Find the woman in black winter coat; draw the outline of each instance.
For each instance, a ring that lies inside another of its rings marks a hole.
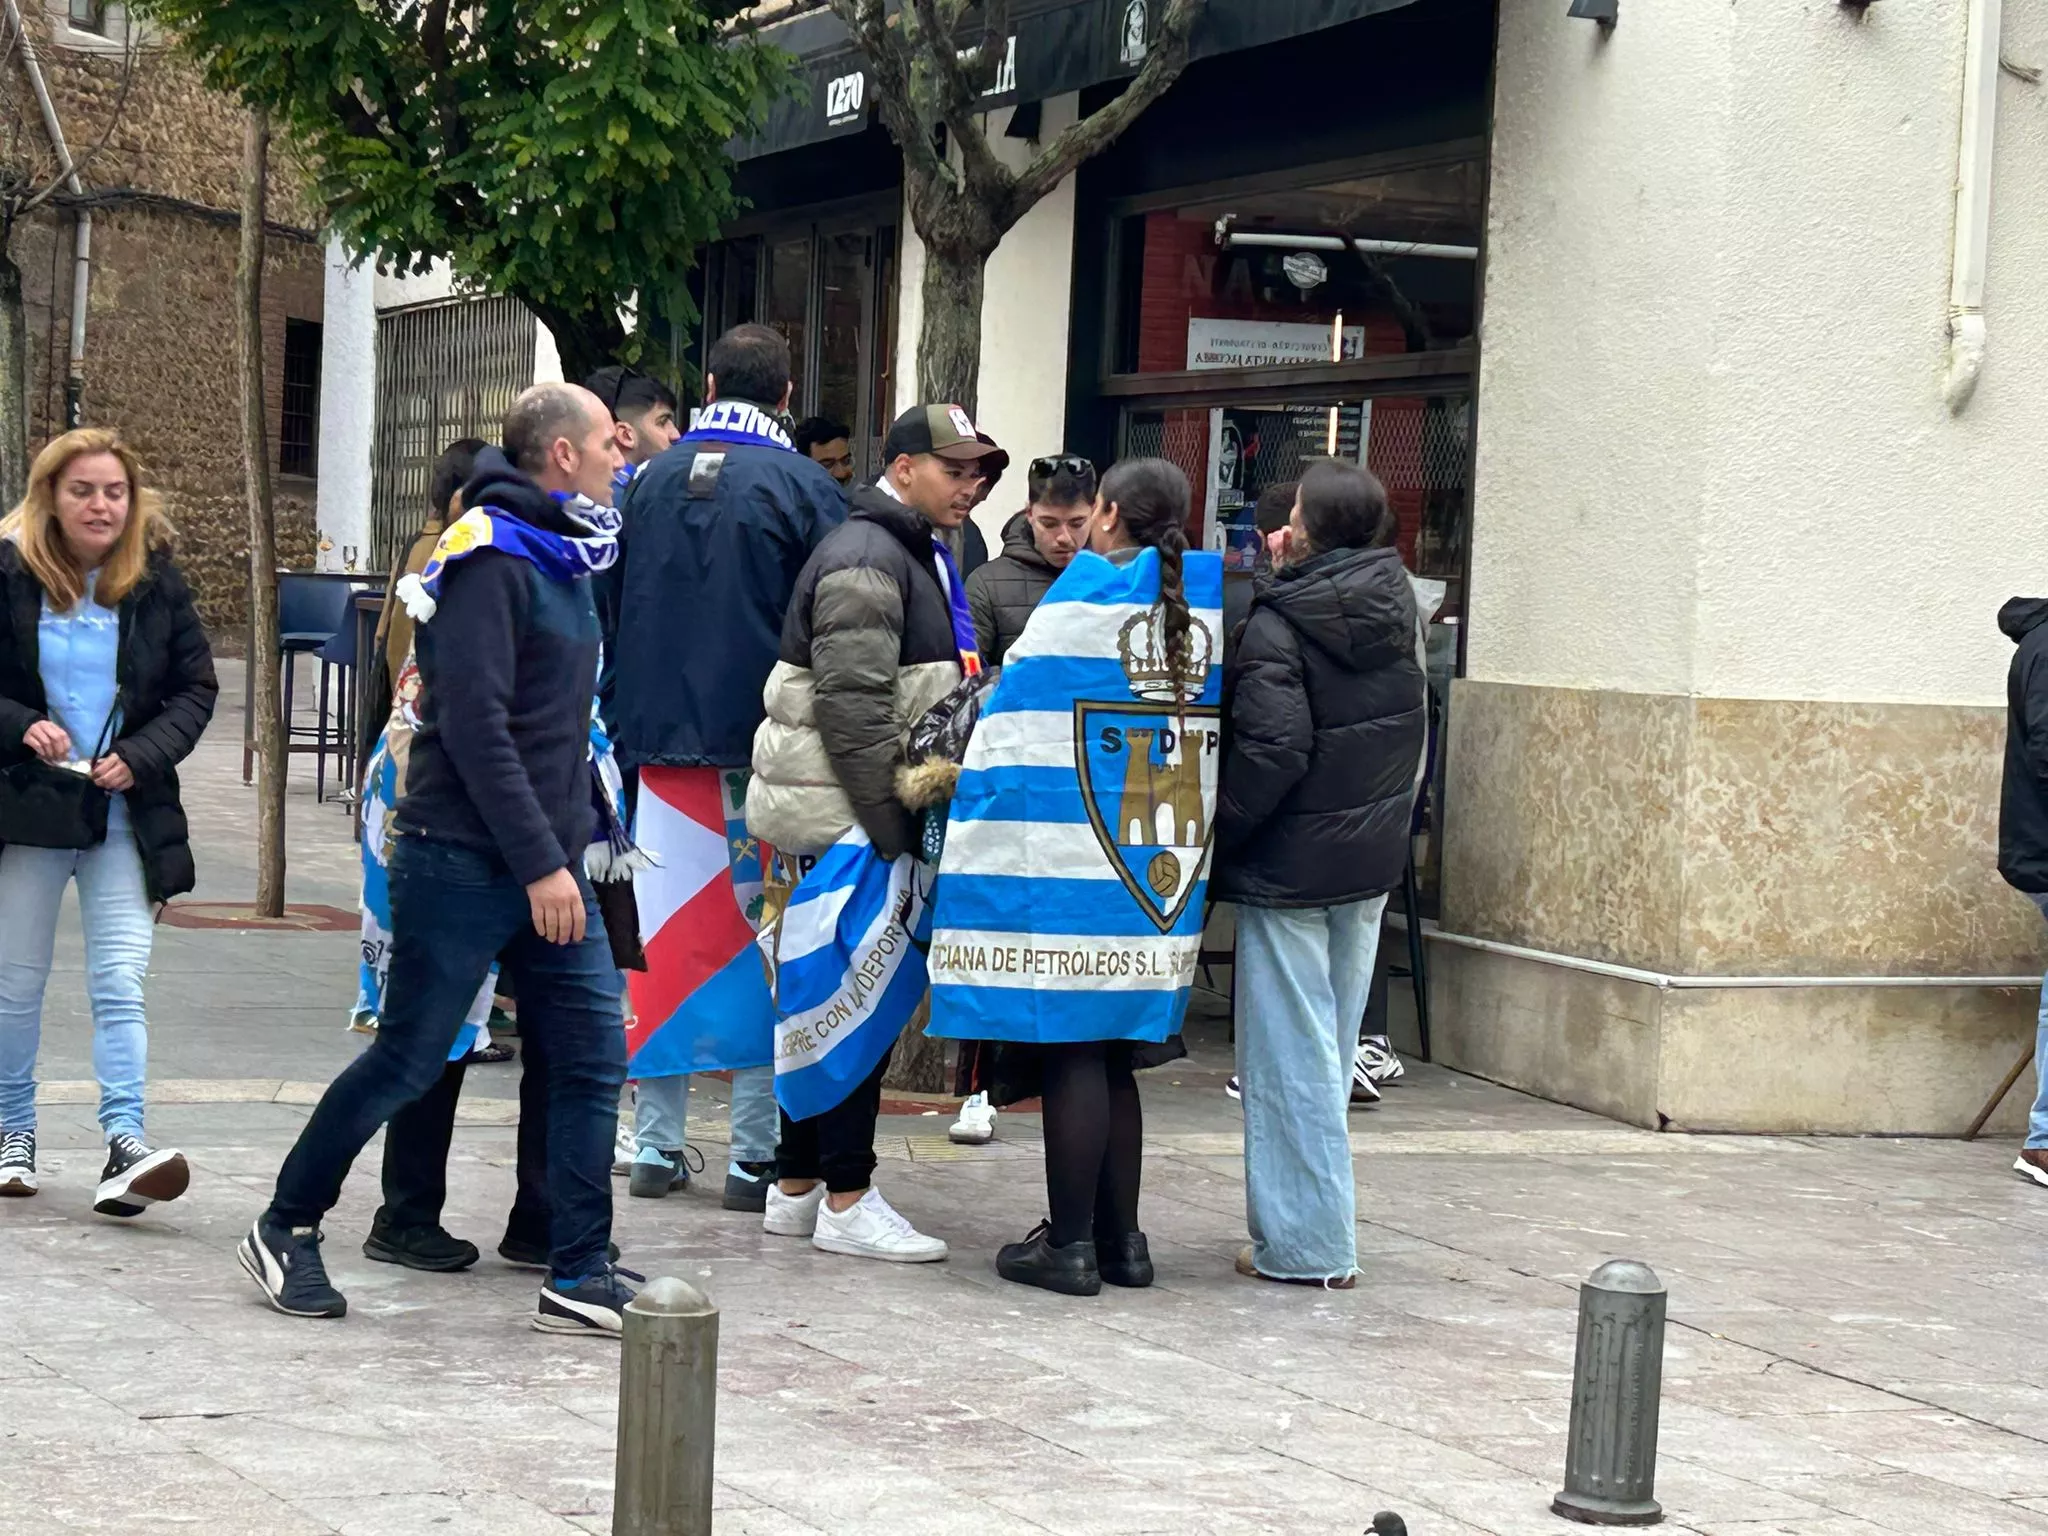
[[[1248,1217],[1252,1242],[1237,1264],[1246,1276],[1348,1289],[1355,1283],[1355,1201],[1346,1121],[1355,1044],[1368,993],[1386,898],[1405,868],[1414,777],[1426,722],[1424,679],[1415,655],[1415,599],[1396,550],[1371,547],[1388,505],[1379,482],[1356,466],[1327,461],[1312,466],[1300,483],[1282,560],[1254,598],[1228,677],[1226,748],[1219,789],[1212,895],[1237,904],[1237,1039],[1246,1131]]]
[[[77,882],[107,1157],[93,1203],[99,1213],[126,1218],[185,1192],[190,1174],[182,1154],[144,1142],[143,1109],[146,1045],[143,981],[150,953],[153,907],[194,886],[194,865],[174,766],[191,752],[211,716],[218,691],[210,652],[185,581],[169,557],[165,529],[131,452],[113,432],[94,429],[64,434],[37,456],[24,502],[0,525],[0,946],[0,1197],[37,1193],[35,1075],[43,999],[64,888]]]

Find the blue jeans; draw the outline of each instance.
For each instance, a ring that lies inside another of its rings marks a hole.
[[[1259,1272],[1284,1279],[1325,1279],[1350,1275],[1356,1269],[1355,1192],[1347,1121],[1353,1062],[1375,962],[1385,895],[1330,908],[1280,909],[1240,906],[1237,911],[1236,1033],[1245,1127],[1248,1224]]]
[[[440,1083],[468,1008],[494,960],[502,954],[518,990],[522,1044],[543,1054],[547,1068],[545,1118],[547,1192],[551,1211],[551,1268],[558,1282],[573,1282],[605,1270],[612,1214],[610,1175],[618,1095],[626,1070],[618,979],[598,908],[580,872],[587,935],[578,945],[552,945],[534,931],[528,894],[496,857],[451,843],[407,835],[397,840],[390,862],[393,935],[386,1009],[373,1042],[328,1088],[280,1171],[269,1216],[284,1226],[314,1226],[335,1205],[352,1162],[383,1123]]]
[[[2031,1111],[2025,1146],[2032,1148],[2048,1148],[2048,979],[2044,979],[2043,992],[2038,1016],[2035,1061],[2037,1077],[2037,1095]],[[2048,895],[2035,894],[2031,898],[2042,912],[2048,919]]]
[[[94,1020],[93,1059],[101,1091],[99,1119],[105,1134],[142,1136],[147,1042],[144,1001],[144,978],[152,946],[152,919],[140,855],[131,833],[120,827],[92,850],[60,850],[11,845],[0,851],[0,1129],[27,1131],[37,1128],[35,1067],[39,1049],[44,993],[52,962],[58,918],[66,882],[77,881],[85,951],[87,991]]]
[[[735,1162],[758,1163],[773,1161],[780,1129],[772,1065],[733,1071],[730,1104],[730,1159]],[[687,1075],[637,1081],[635,1118],[636,1140],[639,1148],[674,1151],[684,1146],[691,1079]]]

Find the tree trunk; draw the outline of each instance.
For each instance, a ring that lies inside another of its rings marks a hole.
[[[928,992],[900,1037],[884,1080],[884,1088],[919,1094],[944,1094],[947,1090],[945,1041],[928,1038],[924,1032],[930,1016],[930,996]]]
[[[27,347],[21,273],[7,252],[0,248],[0,514],[12,509],[25,493],[29,463],[27,444]]]
[[[989,252],[972,253],[946,252],[927,244],[922,287],[922,316],[917,359],[920,400],[958,404],[972,417],[978,415],[978,382],[981,359],[981,333],[985,270]]]
[[[276,918],[284,914],[286,858],[285,838],[286,724],[281,718],[278,593],[264,374],[264,346],[261,307],[270,126],[267,108],[253,108],[246,127],[241,190],[241,235],[236,284],[241,389],[243,398],[242,444],[249,524],[251,646],[245,663],[252,673],[251,733],[255,751],[258,799],[256,916]]]
[[[577,312],[518,293],[521,302],[548,328],[555,341],[564,379],[579,383],[603,367],[619,362],[628,336],[616,313],[608,310]]]

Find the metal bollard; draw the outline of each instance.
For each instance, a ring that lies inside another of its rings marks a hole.
[[[1601,1266],[1581,1288],[1574,1384],[1564,1487],[1552,1502],[1555,1514],[1586,1524],[1619,1526],[1655,1524],[1663,1518],[1660,1504],[1653,1498],[1667,1292],[1658,1277],[1643,1263],[1616,1260]]]
[[[718,1330],[718,1310],[706,1296],[682,1280],[664,1277],[652,1280],[626,1307],[623,1333],[615,1485],[614,1536],[711,1536]]]

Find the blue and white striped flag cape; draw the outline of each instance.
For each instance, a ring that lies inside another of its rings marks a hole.
[[[794,1119],[808,1119],[837,1106],[870,1075],[922,1002],[928,984],[924,948],[930,937],[923,876],[911,854],[886,862],[857,823],[801,877],[779,919],[763,928],[758,942],[768,961],[776,998],[775,1084],[778,1103]]]
[[[1171,674],[1161,621],[1158,554],[1149,549],[1122,563],[1084,552],[1060,575],[1012,648],[971,740],[951,808],[936,889],[931,952],[932,1037],[1038,1043],[1114,1040],[1164,1041],[1181,1026],[1199,952],[1220,747],[1222,560],[1213,553],[1184,556],[1184,587],[1193,618],[1190,661],[1200,669],[1183,694]]]

